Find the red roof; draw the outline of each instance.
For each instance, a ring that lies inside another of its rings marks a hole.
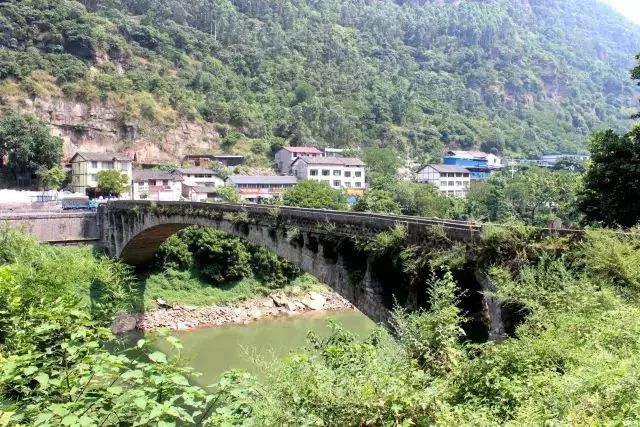
[[[314,147],[282,147],[286,150],[292,153],[307,154],[322,154],[322,152],[318,149]]]

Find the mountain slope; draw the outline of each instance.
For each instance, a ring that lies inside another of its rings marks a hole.
[[[7,108],[23,109],[51,119],[71,143],[65,148],[106,143],[140,152],[148,159],[167,157],[191,150],[222,148],[250,152],[256,162],[266,161],[271,146],[284,143],[340,146],[390,146],[419,161],[439,156],[444,146],[479,147],[504,153],[538,154],[544,151],[583,151],[589,132],[604,127],[623,128],[634,104],[634,87],[628,76],[634,55],[640,50],[640,29],[595,0],[488,0],[484,1],[298,0],[11,0],[0,3],[0,102]]]

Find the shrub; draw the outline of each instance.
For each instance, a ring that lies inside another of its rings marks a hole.
[[[156,254],[156,261],[162,268],[166,269],[187,270],[193,265],[193,255],[191,252],[187,243],[177,235],[172,235],[160,246]]]

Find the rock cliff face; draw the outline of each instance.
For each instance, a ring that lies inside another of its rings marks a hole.
[[[0,108],[4,111],[15,111],[32,114],[48,122],[53,133],[62,137],[64,142],[63,147],[65,161],[78,151],[92,151],[101,152],[112,151],[125,153],[136,157],[139,162],[177,162],[186,154],[219,151],[220,135],[213,124],[189,122],[184,120],[177,120],[157,125],[141,125],[134,121],[123,123],[119,116],[120,108],[116,105],[108,102],[90,104],[58,98],[30,98],[20,97],[4,98],[0,99]]]

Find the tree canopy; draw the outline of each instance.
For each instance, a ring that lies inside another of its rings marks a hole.
[[[14,178],[21,173],[35,174],[40,169],[50,169],[60,164],[62,153],[62,138],[52,136],[46,123],[30,115],[10,114],[0,118],[0,158],[8,155],[9,162],[8,167]]]
[[[287,206],[294,206],[310,208],[321,208],[337,210],[343,210],[347,208],[347,202],[346,195],[340,190],[334,189],[324,182],[313,180],[304,180],[297,183],[293,188],[286,191],[283,195],[283,204]]]
[[[117,170],[102,170],[96,174],[96,181],[101,192],[110,195],[119,195],[125,192],[130,183],[126,174],[124,174]]]
[[[590,145],[591,155],[591,161],[587,169],[584,180],[584,190],[581,195],[580,206],[588,222],[600,223],[607,226],[615,226],[630,227],[636,225],[640,220],[640,126],[636,126],[628,133],[620,135],[611,130],[599,132],[593,135]]]

